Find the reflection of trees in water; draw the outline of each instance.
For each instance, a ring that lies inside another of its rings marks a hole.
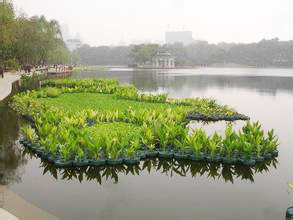
[[[116,71],[94,72],[88,72],[82,73],[73,78],[111,78],[116,79],[123,83],[127,83],[134,84],[139,89],[143,90],[154,91],[160,88],[176,93],[180,92],[187,96],[191,95],[183,93],[189,93],[193,90],[205,90],[210,87],[225,88],[241,88],[258,91],[261,94],[266,94],[275,95],[279,91],[293,91],[293,77],[264,76],[249,76],[217,75],[184,75],[180,76],[180,74],[172,75],[169,74],[163,70],[139,70],[135,71]]]
[[[147,71],[138,71],[136,72],[132,72],[132,78],[130,83],[134,85],[139,89],[142,90],[153,91],[158,89],[158,84],[160,84],[160,83],[155,72]]]
[[[16,142],[19,134],[19,121],[17,116],[7,105],[0,104],[0,184],[5,185],[10,184],[14,182],[19,182],[21,179],[20,175],[19,168],[24,165],[27,161],[22,154],[22,153]]]
[[[261,94],[270,95],[275,96],[278,91],[282,91],[293,92],[293,77],[285,77],[263,76],[250,76],[214,75],[195,75],[191,76],[173,76],[176,78],[170,82],[169,87],[170,92],[175,93],[181,93],[185,96],[189,96],[193,90],[197,90],[204,91],[212,87],[221,89],[228,88],[236,88],[240,89],[243,88],[247,90],[254,90]]]
[[[236,179],[248,180],[254,183],[254,174],[260,173],[269,172],[269,167],[277,167],[277,160],[266,161],[255,166],[251,167],[240,165],[224,165],[220,163],[195,162],[189,161],[179,161],[172,159],[147,159],[140,162],[140,165],[127,166],[127,165],[112,166],[92,167],[68,168],[57,168],[53,165],[42,160],[42,167],[44,167],[44,174],[48,172],[56,179],[60,178],[66,180],[71,180],[78,179],[80,182],[85,181],[90,181],[94,180],[101,184],[104,180],[113,179],[117,183],[120,175],[139,175],[143,173],[150,173],[154,171],[170,177],[177,175],[184,177],[189,176],[194,177],[206,175],[208,178],[219,179],[223,179],[227,182],[233,183],[235,178]]]

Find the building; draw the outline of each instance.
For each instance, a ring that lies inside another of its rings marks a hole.
[[[61,31],[63,40],[65,43],[67,47],[70,51],[76,50],[78,48],[82,47],[83,44],[83,40],[80,34],[78,33],[77,32],[75,37],[74,37],[70,34],[70,30],[68,24],[65,23],[61,25]]]
[[[152,63],[153,67],[158,68],[175,68],[175,57],[170,53],[163,49],[160,49],[157,53],[152,59]]]
[[[69,28],[68,24],[65,24],[65,23],[61,25],[61,30],[63,41],[66,42],[66,40],[71,39],[70,34]]]
[[[81,40],[77,39],[68,39],[65,41],[67,48],[71,51],[73,51],[81,47],[82,47],[82,44]]]
[[[181,43],[185,45],[187,45],[193,42],[192,32],[190,31],[167,31],[165,34],[165,43],[168,44]]]

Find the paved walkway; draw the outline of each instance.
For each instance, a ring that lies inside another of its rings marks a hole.
[[[46,211],[27,201],[14,192],[10,190],[9,190],[7,186],[0,185],[0,198],[1,202],[0,207],[0,220],[33,220],[59,220],[61,219],[57,217]],[[10,216],[12,215],[16,217],[17,218],[9,218],[5,216]],[[4,209],[7,212],[3,212]]]
[[[14,74],[7,72],[5,73],[4,74],[4,78],[0,77],[0,101],[4,100],[10,94],[12,90],[12,83],[20,79],[20,74]]]
[[[0,220],[19,220],[19,219],[11,214],[5,210],[1,208],[0,209]]]

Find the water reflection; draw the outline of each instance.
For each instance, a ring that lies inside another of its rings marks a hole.
[[[213,72],[219,72],[219,74],[210,75],[202,73],[206,69],[197,69],[189,70],[194,74],[184,74],[184,70],[175,70],[178,72],[182,71],[183,73],[174,74],[168,70],[136,70],[122,71],[118,69],[112,69],[111,71],[101,72],[86,72],[73,75],[73,78],[79,79],[92,78],[109,78],[116,79],[123,83],[133,84],[138,88],[142,90],[153,91],[162,90],[171,91],[172,93],[176,93],[184,91],[191,91],[195,88],[202,91],[211,88],[239,88],[256,91],[261,94],[269,94],[274,96],[279,91],[288,91],[293,92],[293,77],[290,77],[290,74],[285,75],[280,72],[281,78],[278,74],[278,70],[273,71],[270,69],[264,70],[264,73],[256,75],[254,74],[242,75],[243,71],[254,72],[254,69],[231,69],[232,72],[226,72],[222,74],[222,69],[213,68]],[[273,73],[266,75],[266,71]],[[188,94],[184,94],[185,98]]]
[[[19,133],[19,122],[18,117],[15,112],[14,112],[6,105],[0,102],[0,185],[6,185],[21,181],[21,170],[20,168],[24,166],[27,162],[21,151],[17,141]]]
[[[177,175],[184,177],[189,176],[196,178],[196,177],[203,176],[214,179],[223,179],[227,182],[234,183],[234,179],[240,178],[242,180],[248,180],[254,183],[254,174],[268,172],[271,167],[277,168],[278,161],[275,159],[260,163],[253,167],[249,167],[241,165],[230,165],[218,163],[197,162],[189,161],[178,161],[174,159],[160,159],[156,158],[154,159],[148,159],[141,161],[139,165],[135,165],[129,166],[125,165],[93,167],[63,168],[57,168],[52,164],[45,161],[41,161],[41,166],[44,169],[43,174],[50,173],[55,179],[70,180],[89,181],[95,181],[101,184],[107,180],[110,179],[117,183],[118,183],[120,175],[135,175],[150,174],[153,172],[157,172],[170,177]],[[33,156],[28,151],[27,153]]]

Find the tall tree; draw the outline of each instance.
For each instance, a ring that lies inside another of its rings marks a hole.
[[[144,45],[146,44],[142,44],[140,45],[135,45],[132,49],[129,56],[133,59],[135,63],[142,64],[144,64],[149,61],[149,62],[151,61],[153,57],[156,53],[159,47],[159,45],[157,44],[150,44]]]
[[[15,16],[12,4],[6,3],[6,1],[2,1],[4,2],[0,2],[0,64],[1,66],[5,66],[11,62],[16,62],[14,61],[14,57],[13,44],[14,44],[16,39],[15,30]]]

